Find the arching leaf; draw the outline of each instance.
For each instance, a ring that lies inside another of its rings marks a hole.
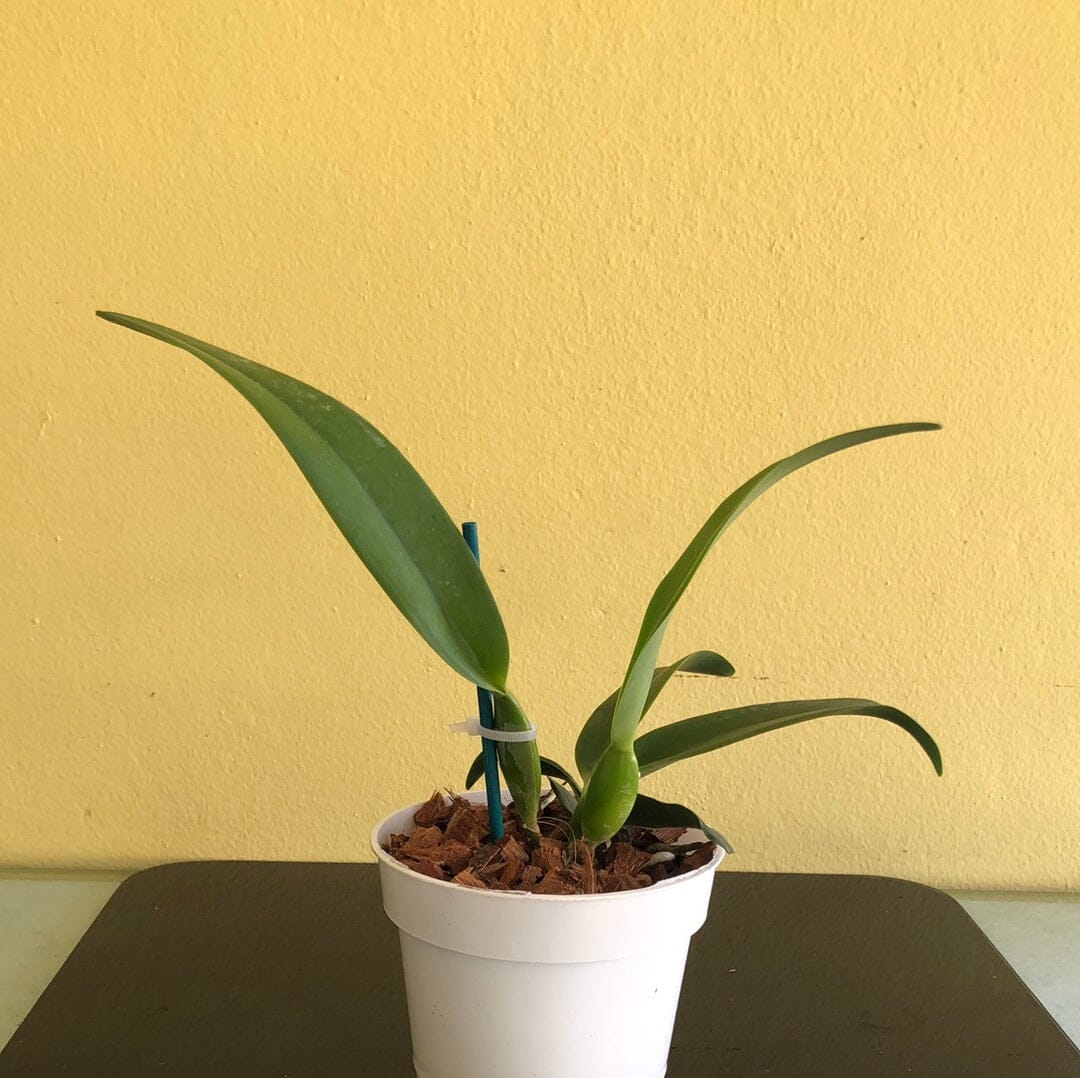
[[[122,314],[98,311],[99,317],[185,350],[223,377],[253,405],[288,451],[343,535],[392,601],[423,638],[450,667],[475,684],[504,693],[509,660],[505,630],[491,592],[456,525],[410,463],[370,423],[332,397],[296,379],[166,327]]]
[[[721,847],[729,854],[735,851],[724,836],[706,823],[692,810],[678,803],[669,803],[650,798],[639,793],[626,823],[649,828],[676,827],[695,828],[705,833],[707,837]]]
[[[623,748],[629,747],[642,716],[662,637],[674,608],[713,544],[734,519],[758,497],[787,475],[826,456],[863,443],[904,433],[941,429],[937,423],[904,423],[859,430],[829,438],[770,465],[746,482],[723,501],[706,522],[661,582],[649,603],[625,677],[617,699],[611,724],[611,743]]]
[[[939,776],[942,772],[941,754],[933,738],[916,720],[898,709],[866,699],[840,698],[836,699],[789,701],[753,705],[705,714],[679,721],[641,735],[634,744],[642,777],[669,765],[768,732],[821,717],[843,715],[861,715],[880,718],[904,730],[914,738],[929,758]]]

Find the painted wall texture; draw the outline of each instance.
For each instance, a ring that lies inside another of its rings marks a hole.
[[[645,792],[693,803],[736,844],[732,869],[886,873],[953,887],[1080,889],[1078,321],[1080,10],[1075,3],[833,3],[389,4],[53,2],[7,9],[0,80],[3,247],[0,586],[0,863],[16,866],[132,866],[189,858],[367,859],[367,831],[381,814],[461,781],[476,744],[446,730],[473,708],[472,691],[428,652],[364,572],[268,429],[236,394],[191,358],[93,319],[99,306],[162,321],[296,375],[353,404],[413,460],[456,519],[479,519],[487,571],[510,633],[513,679],[550,755],[569,760],[577,724],[620,680],[651,590],[721,497],[766,463],[834,432],[891,421],[940,420],[945,430],[873,444],[824,461],[777,486],[721,539],[670,625],[664,658],[708,646],[732,658],[737,679],[673,683],[655,713],[668,719],[766,699],[866,695],[909,710],[939,738],[946,764],[941,781],[906,735],[874,719],[833,719],[766,736],[650,778]]]

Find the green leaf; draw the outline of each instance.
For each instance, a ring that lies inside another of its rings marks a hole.
[[[568,785],[573,791],[576,797],[580,797],[581,787],[577,779],[566,769],[556,762],[544,756],[540,756],[541,773],[550,779],[560,780]]]
[[[577,794],[558,780],[551,781],[551,788],[556,798],[562,807],[569,813],[573,815],[577,805]]]
[[[483,750],[477,754],[470,767],[465,778],[465,789],[469,790],[483,777],[485,768],[484,765]]]
[[[333,398],[293,378],[163,326],[121,314],[97,312],[104,319],[188,351],[229,382],[255,407],[287,449],[343,535],[393,602],[424,639],[450,667],[475,684],[496,691],[505,691],[509,654],[505,630],[489,587],[455,524],[409,462],[366,420]]]
[[[723,848],[727,854],[735,852],[724,836],[704,822],[699,816],[686,806],[676,803],[668,803],[647,797],[639,793],[626,823],[648,828],[675,827],[695,828],[703,832],[712,841]]]
[[[540,773],[545,776],[561,780],[569,785],[576,795],[580,796],[581,788],[576,778],[568,771],[555,761],[539,755]],[[481,751],[473,761],[470,767],[465,780],[465,788],[470,789],[483,777],[484,771],[483,754]]]
[[[501,772],[520,816],[527,829],[536,833],[540,794],[540,778],[545,766],[545,758],[539,756],[535,740],[510,743],[495,741]],[[530,724],[517,702],[511,695],[494,694],[495,728],[502,730],[528,730]],[[465,789],[471,789],[484,774],[483,750],[474,758],[465,778]],[[546,761],[547,767],[563,770],[551,761]]]
[[[500,768],[523,823],[529,832],[538,833],[537,818],[540,796],[540,765],[536,739],[522,742],[496,742]],[[495,725],[500,730],[524,731],[530,729],[531,725],[513,694],[496,694],[493,698]]]
[[[618,690],[601,703],[590,716],[580,731],[575,748],[575,760],[580,773],[586,778],[592,771],[611,740],[611,722],[619,692]],[[655,670],[643,710],[644,715],[672,676],[678,672],[725,677],[734,675],[734,668],[727,659],[713,651],[704,650],[692,652],[675,663]]]
[[[650,680],[664,631],[675,607],[712,545],[734,519],[758,497],[787,475],[826,456],[863,443],[905,433],[941,429],[937,423],[906,423],[875,427],[846,433],[827,439],[768,466],[737,489],[720,504],[661,582],[649,603],[615,708],[611,724],[611,743],[625,749],[630,744],[644,711]]]
[[[940,752],[933,738],[918,722],[898,709],[866,699],[839,698],[833,699],[775,702],[725,710],[689,718],[643,734],[634,743],[642,777],[669,765],[758,735],[820,717],[840,715],[862,715],[880,718],[901,728],[914,738],[929,758],[939,776],[943,772]]]

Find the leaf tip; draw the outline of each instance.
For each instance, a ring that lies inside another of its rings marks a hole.
[[[101,310],[96,310],[95,315],[107,322],[131,329],[137,329],[140,320],[124,314],[117,312]]]
[[[943,774],[943,759],[939,747],[932,737],[925,731],[923,731],[927,739],[927,743],[923,744],[924,751],[930,760],[937,776],[942,778]]]

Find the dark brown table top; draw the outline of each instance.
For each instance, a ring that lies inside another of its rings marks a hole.
[[[375,865],[236,862],[195,862],[151,868],[124,881],[0,1055],[1,1076],[287,1076],[365,1075],[407,1078],[412,1070],[396,931],[382,913]],[[717,875],[709,919],[692,946],[668,1070],[670,1078],[910,1076],[929,1078],[1079,1078],[1080,1054],[958,904],[938,891],[902,881],[875,877],[738,873],[724,870]]]

